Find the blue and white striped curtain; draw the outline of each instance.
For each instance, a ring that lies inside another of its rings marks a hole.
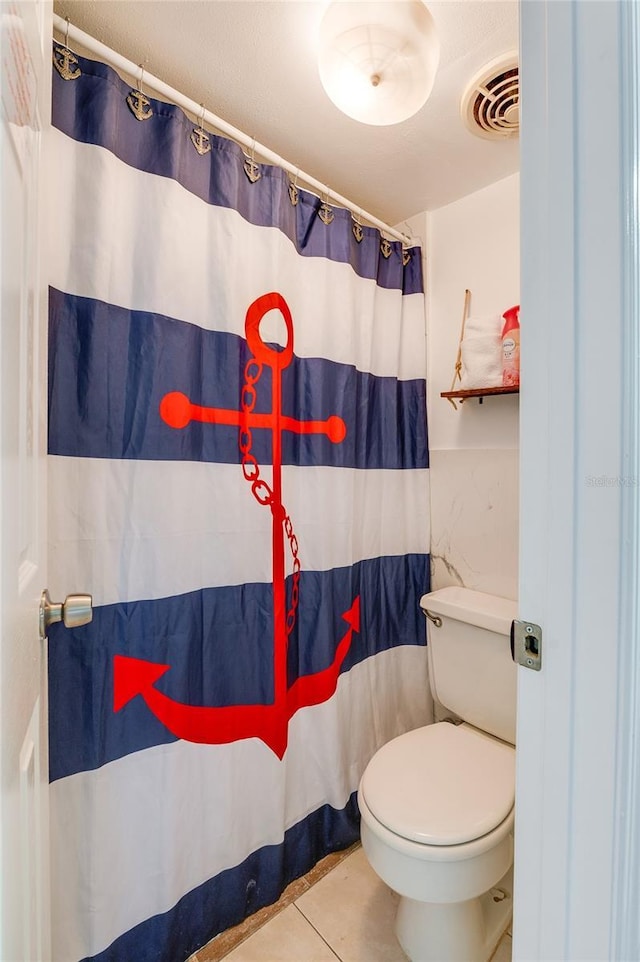
[[[87,959],[115,962],[176,962],[267,903],[323,856],[358,839],[357,785],[365,764],[382,742],[426,720],[426,647],[419,597],[429,587],[428,476],[424,365],[424,303],[419,249],[386,244],[372,227],[359,232],[347,210],[322,208],[319,198],[293,187],[281,168],[250,164],[237,144],[203,131],[176,107],[147,97],[146,103],[107,66],[79,57],[69,80],[54,70],[49,366],[50,587],[54,597],[82,589],[94,595],[94,621],[72,632],[59,624],[50,632],[49,665],[54,959],[58,962]]]

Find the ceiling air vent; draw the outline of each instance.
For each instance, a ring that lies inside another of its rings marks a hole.
[[[494,140],[506,139],[517,136],[519,132],[519,72],[517,51],[502,56],[488,64],[477,74],[466,90],[461,102],[461,114],[465,123],[472,133],[484,138]]]

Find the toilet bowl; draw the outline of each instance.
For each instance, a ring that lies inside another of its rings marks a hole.
[[[488,654],[481,655],[482,669],[470,667],[472,697],[468,698],[474,722],[481,717],[482,729],[471,723],[440,722],[403,734],[382,747],[371,760],[362,777],[358,791],[363,849],[373,869],[400,897],[396,920],[396,937],[412,962],[488,962],[511,917],[515,775],[515,749],[510,739],[515,721],[515,667],[511,662],[506,630],[515,604],[455,587],[425,596],[421,602],[431,614],[438,612],[442,629],[450,620],[451,601],[455,601],[457,626],[441,635],[430,653],[431,683],[437,698],[438,676],[460,712],[468,682],[448,679],[449,660],[457,647],[456,636],[463,635],[465,652],[469,650],[469,606],[489,610],[491,618],[476,612],[470,635],[479,634],[479,642],[490,642]],[[478,694],[478,685],[493,691],[495,678],[505,700],[495,714]],[[455,673],[465,675],[464,667],[454,654]],[[493,674],[496,653],[503,672]],[[461,682],[462,700],[454,693]],[[441,660],[441,643],[448,645]],[[499,684],[506,679],[506,689],[502,693]],[[433,630],[428,641],[433,646]]]

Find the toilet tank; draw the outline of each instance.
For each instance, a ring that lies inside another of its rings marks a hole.
[[[517,605],[514,601],[456,586],[442,588],[421,597],[421,609],[442,620],[438,628],[430,618],[427,622],[431,689],[435,699],[446,708],[470,724],[515,745],[516,705],[516,666],[511,657],[509,633],[511,623],[516,617]]]

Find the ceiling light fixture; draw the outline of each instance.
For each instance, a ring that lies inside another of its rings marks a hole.
[[[439,44],[432,16],[422,0],[336,0],[327,7],[320,26],[319,72],[324,89],[335,105],[348,116],[363,123],[380,126],[396,124],[414,115],[425,103],[432,90],[439,59]]]

